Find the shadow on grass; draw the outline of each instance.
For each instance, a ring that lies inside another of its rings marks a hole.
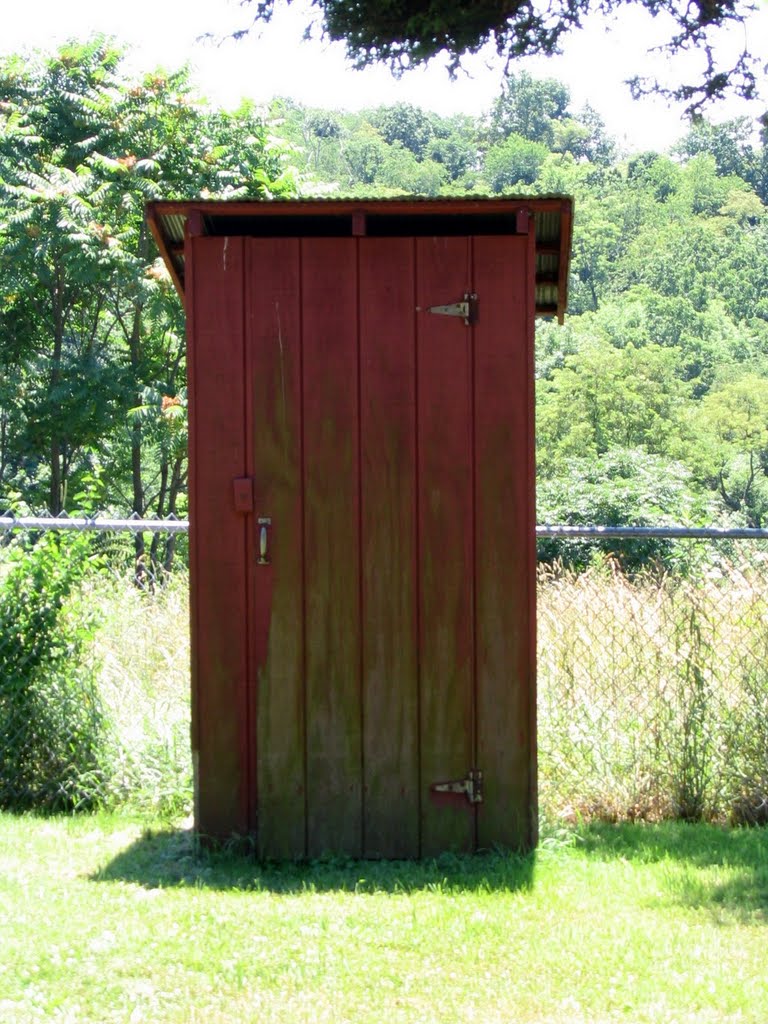
[[[468,855],[445,854],[432,860],[416,861],[381,861],[334,858],[307,861],[259,862],[243,848],[243,841],[213,849],[202,848],[190,830],[148,831],[92,876],[93,881],[123,881],[154,888],[191,886],[221,890],[264,891],[285,894],[302,892],[405,893],[420,891],[463,892],[471,891],[506,892],[530,888],[533,881],[535,853],[525,856],[502,852]]]
[[[623,824],[617,825],[593,824],[578,831],[579,844],[586,856],[609,860],[619,859],[633,863],[667,866],[666,889],[672,900],[689,908],[710,907],[722,923],[729,919],[749,919],[755,923],[768,924],[768,827],[728,828],[711,825],[668,822],[655,825]]]
[[[657,824],[610,824],[597,822],[578,828],[574,833],[580,848],[589,855],[599,855],[602,859],[613,858],[654,863],[664,860],[680,861],[699,867],[768,867],[768,827],[739,827],[733,828],[699,823],[665,822]]]
[[[169,829],[144,833],[91,878],[98,882],[125,881],[150,888],[197,887],[219,890],[264,891],[286,894],[301,892],[408,893],[420,891],[461,892],[509,892],[532,888],[537,855],[520,856],[502,851],[468,856],[448,854],[427,861],[361,861],[338,858],[302,862],[260,863],[239,844],[213,849],[201,848],[190,830]],[[565,831],[544,833],[541,849],[567,857],[598,861],[624,860],[642,866],[664,864],[668,869],[665,888],[671,901],[686,906],[724,908],[768,924],[768,829],[726,829],[702,824],[692,825],[679,823],[610,825],[597,823]]]

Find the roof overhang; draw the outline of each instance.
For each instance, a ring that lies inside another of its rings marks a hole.
[[[147,221],[176,287],[183,298],[185,282],[185,240],[188,233],[217,236],[306,237],[411,234],[516,234],[533,219],[536,256],[536,316],[555,317],[562,323],[566,309],[569,264],[572,239],[572,199],[555,194],[551,196],[491,198],[337,200],[333,199],[204,201],[160,201],[147,203]]]

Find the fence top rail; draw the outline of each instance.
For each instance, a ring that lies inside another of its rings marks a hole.
[[[639,526],[614,526],[543,524],[536,526],[536,538],[552,538],[592,540],[607,539],[697,539],[714,540],[737,539],[768,540],[768,529],[737,527]],[[138,517],[118,518],[103,516],[16,516],[7,512],[0,515],[0,531],[49,530],[140,533],[145,532],[182,534],[189,532],[189,521],[180,519],[143,519]]]
[[[92,516],[18,516],[5,514],[0,516],[0,531],[26,530],[120,532],[138,533],[142,532],[171,533],[175,534],[188,532],[189,526],[188,520],[173,519],[149,520],[137,517],[115,518]]]
[[[740,527],[639,526],[556,525],[544,524],[536,527],[536,538],[603,539],[636,539],[640,538],[663,539],[705,539],[709,540],[730,539],[768,539],[768,529]]]

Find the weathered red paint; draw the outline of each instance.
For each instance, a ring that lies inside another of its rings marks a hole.
[[[516,216],[514,235],[366,234],[366,205],[355,204],[347,237],[281,237],[279,216],[269,237],[248,237],[246,207],[238,236],[205,237],[202,217],[188,233],[185,250],[190,372],[193,673],[193,742],[196,758],[196,826],[206,835],[253,834],[262,856],[317,856],[327,852],[374,857],[407,857],[501,845],[520,848],[532,846],[536,831],[533,392],[534,242],[531,217]],[[433,784],[464,778],[473,767],[483,770],[484,802],[471,804],[463,794],[434,792]],[[478,294],[478,322],[429,312],[429,307],[453,304],[472,292]],[[415,215],[423,208],[405,203],[389,207],[394,215]],[[467,208],[459,200],[447,207],[460,218]]]

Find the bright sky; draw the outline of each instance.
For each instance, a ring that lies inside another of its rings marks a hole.
[[[85,38],[96,31],[110,34],[131,47],[130,68],[144,71],[161,64],[172,69],[188,60],[199,88],[212,102],[233,106],[245,95],[261,102],[281,94],[311,105],[347,110],[404,100],[445,114],[459,112],[478,114],[489,108],[500,87],[502,72],[493,54],[480,55],[465,62],[468,73],[452,83],[443,67],[411,71],[398,81],[382,66],[355,73],[345,62],[343,45],[302,41],[309,3],[300,0],[277,14],[272,23],[242,41],[226,40],[218,45],[198,38],[208,32],[221,34],[249,23],[249,13],[234,0],[27,0],[0,0],[3,9],[0,52],[52,47],[68,38]],[[680,109],[671,110],[660,100],[633,101],[623,80],[634,74],[652,74],[654,67],[669,78],[671,68],[666,58],[648,56],[647,49],[660,39],[661,24],[639,10],[629,9],[611,27],[598,16],[590,18],[586,27],[573,33],[561,57],[530,60],[518,66],[537,76],[558,78],[569,86],[575,108],[588,101],[602,115],[611,133],[628,149],[667,148],[685,131]],[[768,68],[768,0],[764,0],[748,26],[746,43]],[[709,111],[714,121],[743,114],[758,117],[768,103],[768,95],[761,106],[742,102]],[[745,43],[743,34],[731,29],[722,46],[737,50]]]

